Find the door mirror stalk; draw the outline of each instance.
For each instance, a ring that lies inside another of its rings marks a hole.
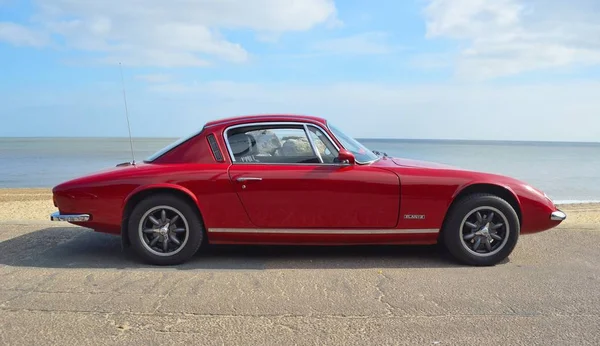
[[[337,161],[343,165],[351,165],[355,164],[355,158],[353,154],[349,151],[345,149],[340,149],[338,154]]]

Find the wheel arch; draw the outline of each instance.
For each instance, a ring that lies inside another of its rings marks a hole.
[[[447,220],[455,204],[464,197],[474,194],[481,193],[488,193],[499,197],[505,200],[510,204],[517,214],[520,226],[522,223],[522,210],[520,202],[516,194],[508,187],[502,185],[491,183],[473,183],[457,189],[450,202],[443,220],[440,235],[443,231]]]
[[[152,195],[164,193],[176,196],[184,200],[190,204],[198,214],[201,222],[204,223],[204,222],[197,198],[191,191],[184,187],[178,185],[168,184],[143,186],[136,189],[129,194],[123,202],[121,220],[121,241],[123,247],[127,247],[130,245],[129,238],[127,235],[127,227],[129,216],[135,205],[144,199]]]

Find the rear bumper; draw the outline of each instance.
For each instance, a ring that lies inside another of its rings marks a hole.
[[[78,222],[84,222],[89,220],[91,215],[87,214],[60,214],[60,212],[55,212],[50,215],[51,222],[52,221],[57,221]]]
[[[550,219],[554,221],[562,221],[566,219],[566,214],[563,212],[559,210],[552,212]]]

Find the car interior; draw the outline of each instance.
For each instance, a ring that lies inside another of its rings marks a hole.
[[[277,136],[273,136],[268,142],[271,146],[259,146],[257,139],[253,135],[246,132],[238,132],[228,136],[228,141],[232,152],[237,162],[260,163],[320,163],[319,158],[312,151],[309,155],[300,144],[303,138],[296,138],[292,137],[283,139],[283,144]],[[256,134],[260,136],[261,132]]]

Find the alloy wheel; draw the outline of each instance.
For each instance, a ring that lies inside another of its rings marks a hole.
[[[472,210],[463,218],[460,228],[461,232],[459,234],[461,239],[461,243],[469,252],[478,256],[490,256],[500,251],[506,244],[509,237],[510,229],[509,223],[506,217],[501,211],[496,208],[488,206],[482,206]]]
[[[183,249],[187,242],[189,237],[189,226],[187,221],[183,214],[173,207],[163,205],[154,207],[147,211],[142,217],[139,224],[138,231],[140,237],[145,248],[152,253],[159,256],[170,256],[174,255]]]

